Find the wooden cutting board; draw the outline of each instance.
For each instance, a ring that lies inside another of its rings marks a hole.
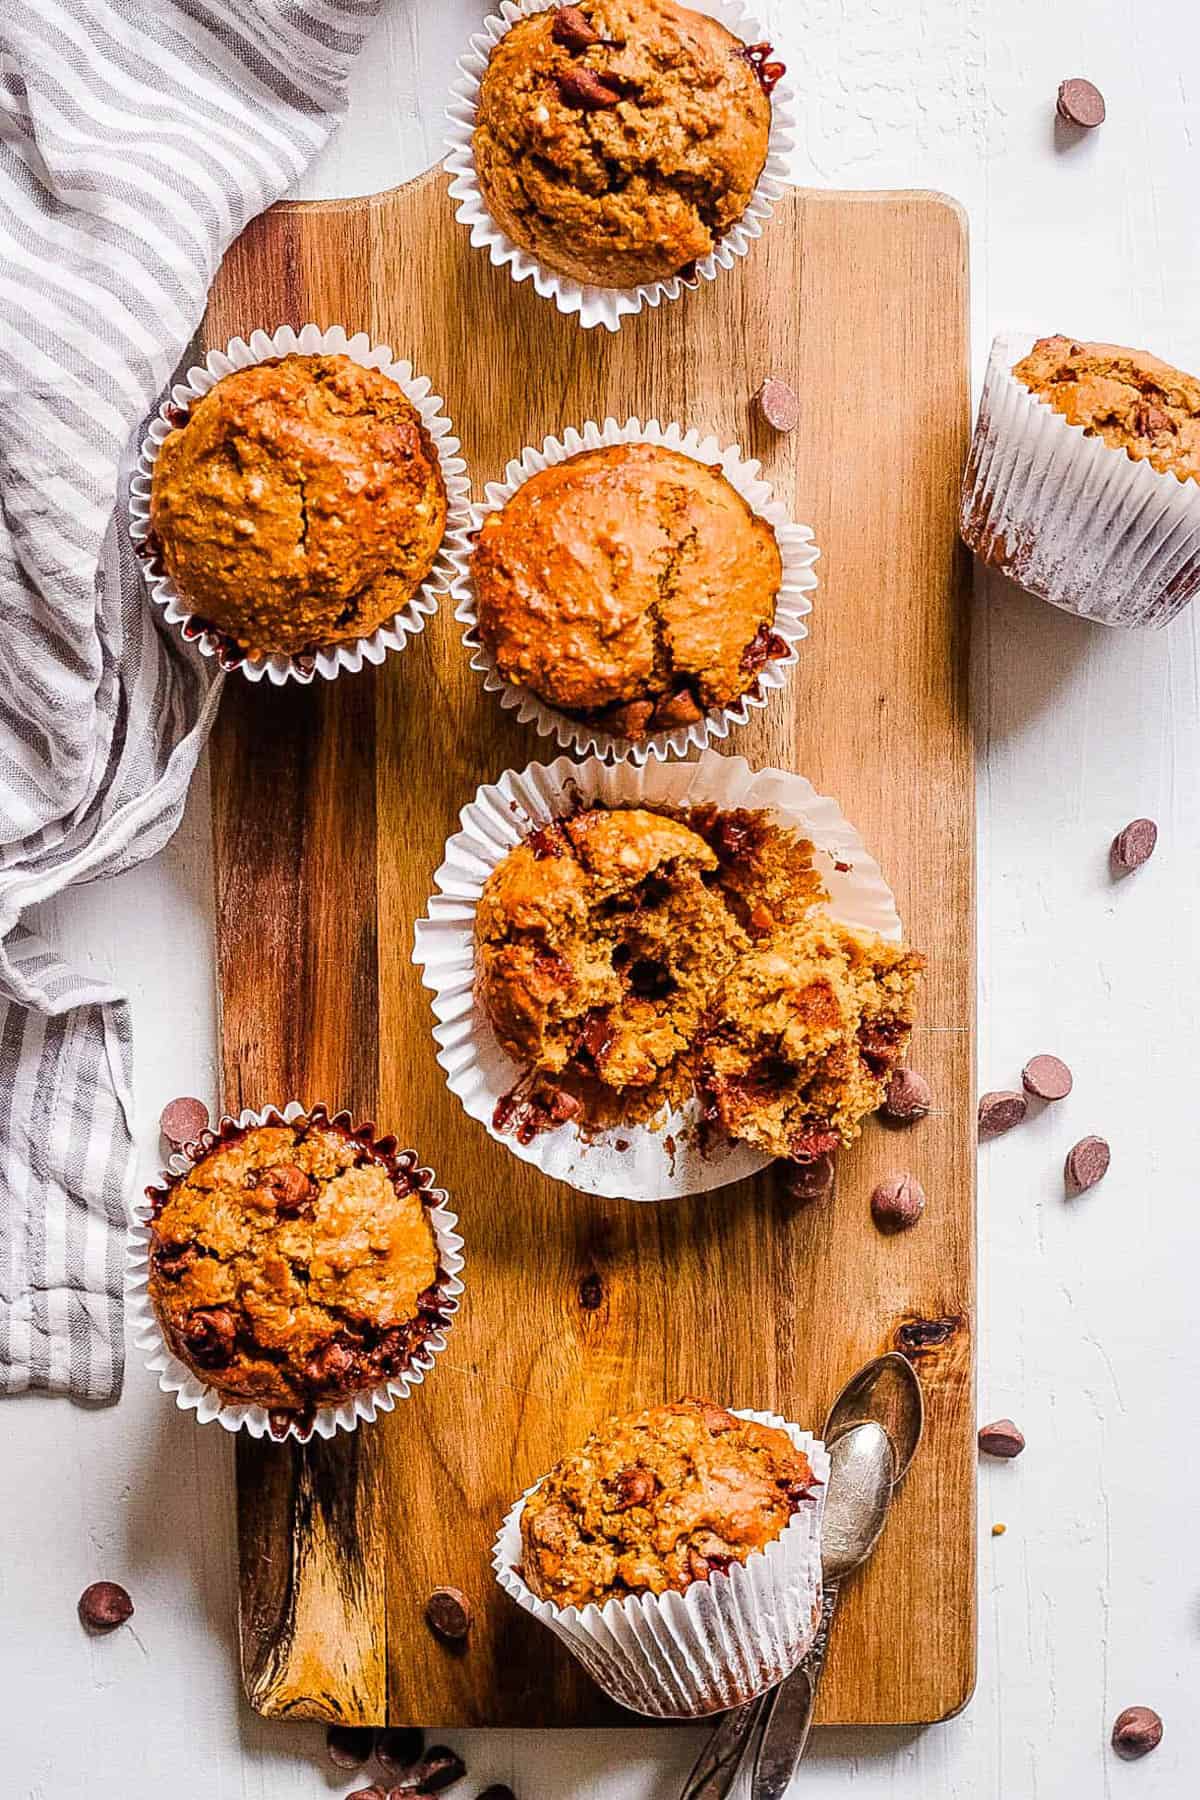
[[[242,1657],[249,1699],[264,1714],[369,1723],[576,1725],[618,1718],[559,1644],[501,1594],[489,1570],[492,1535],[511,1500],[606,1415],[688,1392],[782,1413],[815,1429],[845,1377],[882,1348],[909,1347],[927,1386],[929,1435],[879,1552],[844,1599],[820,1715],[841,1723],[936,1721],[964,1705],[973,1685],[975,1628],[973,1053],[973,771],[966,698],[967,616],[954,512],[968,432],[967,250],[962,212],[939,195],[798,192],[785,199],[748,261],[703,290],[608,333],[586,333],[470,249],[437,171],[393,192],[351,203],[280,205],[254,223],[226,257],[205,322],[208,344],[284,322],[360,327],[429,374],[459,429],[478,493],[526,443],[606,413],[681,420],[752,452],[823,548],[811,635],[787,690],[728,744],[754,762],[798,769],[842,802],[893,883],[910,939],[929,954],[929,976],[912,1059],[933,1080],[937,1114],[903,1134],[874,1123],[842,1163],[834,1203],[789,1209],[770,1178],[660,1207],[591,1200],[545,1180],[465,1119],[435,1063],[429,1004],[410,959],[413,931],[458,812],[482,782],[556,752],[503,712],[470,670],[449,605],[406,651],[374,672],[282,692],[229,679],[212,752],[226,1106],[322,1098],[379,1120],[435,1166],[461,1217],[468,1257],[465,1306],[433,1375],[387,1422],[302,1451],[238,1439]],[[891,1240],[873,1230],[866,1202],[875,1178],[898,1167],[918,1174],[930,1199],[919,1228]],[[464,1653],[437,1644],[422,1620],[428,1591],[448,1583],[471,1596],[476,1622]],[[788,378],[803,397],[800,429],[777,438],[755,420],[750,397],[768,372]]]

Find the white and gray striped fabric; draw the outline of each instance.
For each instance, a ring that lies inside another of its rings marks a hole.
[[[9,0],[0,6],[0,1394],[40,1386],[97,1402],[116,1398],[122,1381],[122,1241],[132,1171],[130,1018],[121,995],[71,969],[21,921],[31,906],[71,883],[114,874],[160,849],[177,824],[219,690],[178,639],[160,631],[113,508],[124,493],[136,434],[193,338],[218,260],[245,223],[296,181],[343,109],[348,72],[380,0]]]

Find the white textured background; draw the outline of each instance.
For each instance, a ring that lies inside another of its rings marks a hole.
[[[977,1698],[959,1720],[927,1730],[819,1734],[795,1790],[865,1800],[1182,1800],[1200,1787],[1200,1576],[1196,1547],[1196,1298],[1200,1221],[1200,1025],[1197,1021],[1200,718],[1195,611],[1161,635],[1110,637],[990,582],[977,593],[974,701],[978,728],[981,874],[981,1083],[1011,1086],[1030,1052],[1056,1050],[1077,1072],[1074,1096],[984,1152],[981,1186],[981,1410],[1020,1421],[1030,1445],[1020,1462],[981,1468],[981,1667]],[[796,179],[820,185],[943,187],[967,205],[972,228],[976,378],[993,329],[1023,325],[1142,344],[1200,370],[1200,18],[1192,0],[761,0],[760,12],[805,96]],[[134,1362],[120,1409],[90,1415],[61,1401],[9,1401],[0,1411],[0,1779],[15,1800],[294,1799],[344,1793],[322,1766],[319,1731],[263,1725],[241,1703],[232,1629],[235,1600],[231,1445],[162,1403]],[[156,1167],[156,1113],[175,1092],[215,1093],[215,1049],[207,798],[198,787],[183,831],[157,864],[44,910],[41,927],[133,992],[144,1168]],[[479,20],[482,0],[392,0],[360,67],[352,117],[302,190],[311,196],[372,191],[414,174],[438,155],[441,109],[458,44]],[[462,1800],[501,1778],[524,1800],[670,1800],[699,1740],[693,1732],[460,1734],[473,1773]],[[127,1581],[139,1605],[132,1629],[92,1643],[73,1618],[77,1592],[100,1573]],[[1106,92],[1110,120],[1098,134],[1067,146],[1056,136],[1052,105],[1060,78],[1087,74]],[[1142,1765],[1121,1765],[1105,1747],[1111,1716],[1134,1701],[1155,1705],[1167,1719],[1164,1746]],[[1156,860],[1118,889],[1108,879],[1105,850],[1115,828],[1144,812],[1161,823]],[[1064,1149],[1091,1130],[1112,1140],[1113,1171],[1094,1194],[1066,1204],[1059,1177]]]

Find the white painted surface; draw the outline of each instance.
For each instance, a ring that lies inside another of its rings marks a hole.
[[[984,1152],[981,1185],[981,1410],[1017,1417],[1030,1441],[1023,1460],[981,1468],[981,1668],[976,1700],[959,1720],[925,1731],[826,1732],[817,1737],[796,1793],[921,1800],[1178,1800],[1196,1790],[1200,1756],[1200,1587],[1194,1518],[1200,1471],[1195,1432],[1200,1028],[1193,996],[1200,939],[1200,703],[1196,611],[1160,635],[1108,636],[988,581],[977,595],[975,681],[981,821],[981,1082],[1011,1086],[1031,1051],[1057,1050],[1077,1071],[1074,1096]],[[876,0],[761,0],[760,11],[806,93],[797,179],[823,185],[944,187],[966,204],[972,225],[976,373],[992,329],[1023,324],[1144,344],[1200,369],[1200,19],[1187,0]],[[356,1786],[325,1774],[316,1730],[262,1725],[241,1703],[233,1642],[234,1564],[230,1444],[162,1403],[134,1362],[120,1408],[91,1415],[58,1400],[9,1401],[0,1412],[0,1767],[16,1800],[139,1800],[184,1792],[215,1800],[296,1800]],[[144,1169],[155,1167],[158,1107],[180,1090],[213,1097],[215,1056],[206,803],[198,788],[184,830],[156,865],[46,908],[41,922],[63,945],[125,983],[134,997]],[[359,73],[352,117],[303,190],[312,195],[369,191],[413,175],[436,155],[455,47],[480,16],[478,0],[390,0]],[[698,1739],[694,1732],[460,1734],[473,1771],[463,1800],[492,1780],[509,1780],[522,1800],[670,1800]],[[72,1612],[79,1589],[100,1573],[127,1580],[139,1605],[133,1628],[100,1643],[84,1639]],[[1109,123],[1092,138],[1064,147],[1052,124],[1057,81],[1075,73],[1095,78],[1109,99]],[[1163,1748],[1143,1765],[1121,1765],[1105,1747],[1111,1716],[1131,1702],[1154,1704],[1167,1719]],[[1065,1148],[1090,1130],[1112,1139],[1113,1171],[1093,1195],[1065,1203],[1059,1174]],[[1105,871],[1112,832],[1143,812],[1161,821],[1160,851],[1151,866],[1116,888]]]

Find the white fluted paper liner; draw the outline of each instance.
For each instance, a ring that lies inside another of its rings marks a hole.
[[[519,19],[557,6],[560,0],[502,0],[499,12],[488,16],[457,63],[462,76],[452,89],[445,167],[453,178],[448,192],[458,203],[456,218],[470,228],[472,246],[486,249],[494,266],[508,267],[514,281],[532,280],[535,291],[586,328],[602,326],[615,333],[625,318],[674,299],[699,280],[711,281],[746,255],[774,210],[774,203],[789,185],[789,155],[794,145],[797,122],[794,85],[785,75],[771,92],[772,119],[765,165],[742,217],[724,235],[711,253],[696,263],[696,281],[677,275],[625,290],[583,284],[548,267],[512,241],[491,216],[479,188],[474,160],[473,138],[479,90],[492,50]],[[762,41],[769,35],[741,0],[687,0],[691,9],[714,17],[749,46]]]
[[[809,596],[818,584],[812,569],[820,554],[810,527],[794,523],[761,474],[761,462],[744,459],[739,449],[680,426],[630,418],[622,425],[610,416],[602,426],[592,420],[525,450],[507,465],[504,481],[486,484],[484,505],[472,507],[472,536],[488,513],[500,510],[532,476],[586,450],[623,444],[645,443],[668,448],[719,470],[753,510],[772,527],[782,557],[782,578],[771,628],[788,644],[787,655],[767,661],[746,694],[726,708],[713,708],[700,720],[672,731],[661,731],[635,743],[546,705],[532,690],[505,680],[480,635],[475,592],[470,571],[471,546],[450,553],[456,572],[452,590],[473,669],[483,675],[485,691],[498,693],[502,707],[516,710],[520,724],[533,723],[540,737],[555,737],[560,747],[613,760],[646,761],[648,757],[684,756],[748,722],[750,710],[765,707],[772,694],[783,687],[797,658],[797,644],[809,634],[806,619],[813,609]]]
[[[1159,471],[1070,422],[1011,375],[1012,368],[1034,347],[1034,333],[998,335],[992,348],[963,487],[960,524],[964,541],[984,562],[996,567],[1031,593],[1063,609],[1107,625],[1160,627],[1177,615],[1200,586],[1200,484]]]
[[[694,1718],[741,1705],[785,1678],[810,1649],[821,1614],[821,1524],[830,1464],[823,1443],[772,1412],[738,1411],[737,1416],[784,1430],[796,1447],[807,1455],[820,1488],[794,1515],[783,1532],[763,1549],[679,1593],[637,1595],[579,1609],[561,1608],[536,1596],[521,1577],[521,1515],[532,1486],[510,1510],[495,1540],[492,1562],[498,1582],[519,1605],[556,1633],[613,1701],[635,1712],[659,1718]]]
[[[834,799],[819,795],[806,778],[776,769],[753,770],[747,760],[707,750],[693,763],[606,764],[594,757],[579,765],[566,757],[507,773],[482,789],[460,815],[461,829],[449,839],[426,916],[416,924],[414,958],[432,995],[438,1060],[466,1112],[513,1153],[551,1178],[599,1196],[650,1202],[707,1191],[746,1179],[772,1160],[749,1146],[720,1141],[702,1149],[698,1106],[694,1100],[657,1126],[621,1126],[583,1135],[572,1122],[538,1134],[527,1145],[495,1128],[495,1107],[518,1085],[524,1071],[499,1046],[475,987],[474,930],[476,905],[488,876],[515,844],[540,826],[589,804],[686,807],[714,802],[720,809],[762,809],[814,842],[814,863],[829,894],[828,912],[838,921],[897,942],[903,933],[895,901],[878,865]]]
[[[164,569],[144,568],[150,599],[164,610],[164,617],[226,671],[237,669],[251,681],[310,683],[316,674],[330,681],[342,671],[357,672],[365,663],[377,665],[423,630],[453,578],[452,550],[460,546],[470,522],[470,483],[458,440],[428,377],[416,375],[409,361],[394,361],[390,346],[373,344],[365,332],[349,335],[341,325],[324,330],[310,323],[297,332],[289,325],[232,339],[224,350],[210,350],[203,364],[191,366],[182,382],[175,385],[146,430],[129,494],[129,526],[135,545],[141,548],[149,535],[151,480],[160,446],[174,428],[168,416],[171,407],[185,409],[232,371],[291,354],[341,354],[392,379],[416,408],[436,450],[446,490],[447,515],[444,539],[429,575],[402,609],[368,636],[320,647],[305,656],[277,653],[255,656],[245,653],[220,631],[195,629],[192,611]]]
[[[135,1205],[127,1239],[125,1287],[127,1310],[135,1346],[145,1354],[145,1366],[158,1377],[160,1391],[173,1395],[180,1410],[194,1412],[199,1423],[215,1421],[229,1432],[245,1431],[254,1438],[275,1437],[267,1407],[225,1399],[176,1357],[166,1342],[149,1295],[149,1279],[153,1208],[146,1200]],[[388,1412],[422,1382],[446,1344],[446,1331],[438,1330],[426,1337],[403,1374],[337,1404],[315,1408],[310,1429],[292,1419],[278,1440],[308,1441],[311,1435],[330,1440],[338,1430],[349,1431]],[[446,1312],[456,1314],[464,1285],[460,1277],[465,1264],[457,1217],[449,1206],[446,1192],[433,1186],[433,1171],[418,1165],[414,1151],[397,1151],[398,1157],[414,1156],[413,1174],[423,1177],[422,1191],[435,1202],[427,1211],[437,1244],[439,1266],[445,1273]],[[246,1109],[231,1122],[240,1127],[260,1126],[281,1113],[286,1123],[311,1115],[314,1109],[292,1100],[282,1108]],[[205,1134],[198,1143],[172,1155],[166,1167],[170,1175],[183,1175],[206,1152],[211,1134]]]

